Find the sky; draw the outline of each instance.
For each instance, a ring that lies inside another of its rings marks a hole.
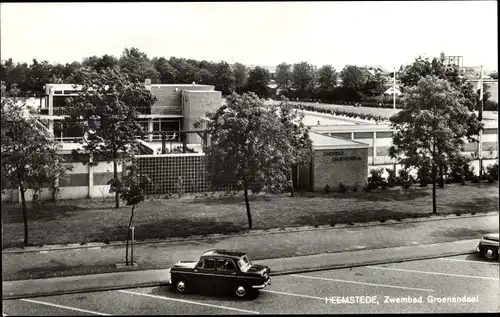
[[[418,56],[437,57],[442,51],[447,55],[462,55],[466,66],[482,66],[490,70],[497,70],[498,44],[497,1],[415,1],[409,2],[347,1],[343,2],[221,2],[137,3],[2,3],[0,8],[1,24],[1,58],[30,63],[33,58],[62,63],[81,61],[83,57],[108,54],[119,57],[125,48],[137,47],[151,58],[155,56],[168,58],[172,56],[214,61],[239,62],[249,65],[275,66],[282,62],[293,63],[305,61],[318,66],[329,64],[340,70],[346,65],[379,65],[389,70],[396,66],[410,63]]]

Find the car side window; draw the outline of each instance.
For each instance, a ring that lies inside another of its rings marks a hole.
[[[204,259],[201,259],[197,265],[198,270],[199,269],[203,269],[204,267]]]
[[[221,260],[217,260],[217,270],[220,271],[234,271],[235,269],[234,263],[232,261],[224,259],[219,259]]]
[[[205,259],[204,264],[204,269],[209,269],[214,270],[215,268],[215,260],[213,259]]]

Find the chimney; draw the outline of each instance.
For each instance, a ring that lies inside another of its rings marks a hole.
[[[147,78],[149,79],[145,79],[145,85],[146,89],[150,90],[151,88],[151,79]]]

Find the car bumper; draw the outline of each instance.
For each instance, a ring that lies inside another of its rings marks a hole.
[[[271,277],[269,277],[269,278],[264,284],[258,285],[253,285],[252,288],[255,289],[262,289],[266,287],[266,286],[271,284]]]

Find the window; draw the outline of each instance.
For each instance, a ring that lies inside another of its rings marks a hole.
[[[197,265],[198,270],[199,269],[203,269],[204,267],[204,259],[201,259]]]
[[[204,267],[202,268],[207,269],[211,269],[211,270],[215,269],[215,260],[213,259],[205,259],[204,262]]]
[[[230,260],[223,259],[219,259],[218,261],[217,259],[217,270],[220,271],[234,271],[235,269],[234,263]]]
[[[250,262],[246,256],[244,256],[238,260],[238,266],[239,266],[241,271],[244,272],[245,272],[251,267],[251,263]]]

